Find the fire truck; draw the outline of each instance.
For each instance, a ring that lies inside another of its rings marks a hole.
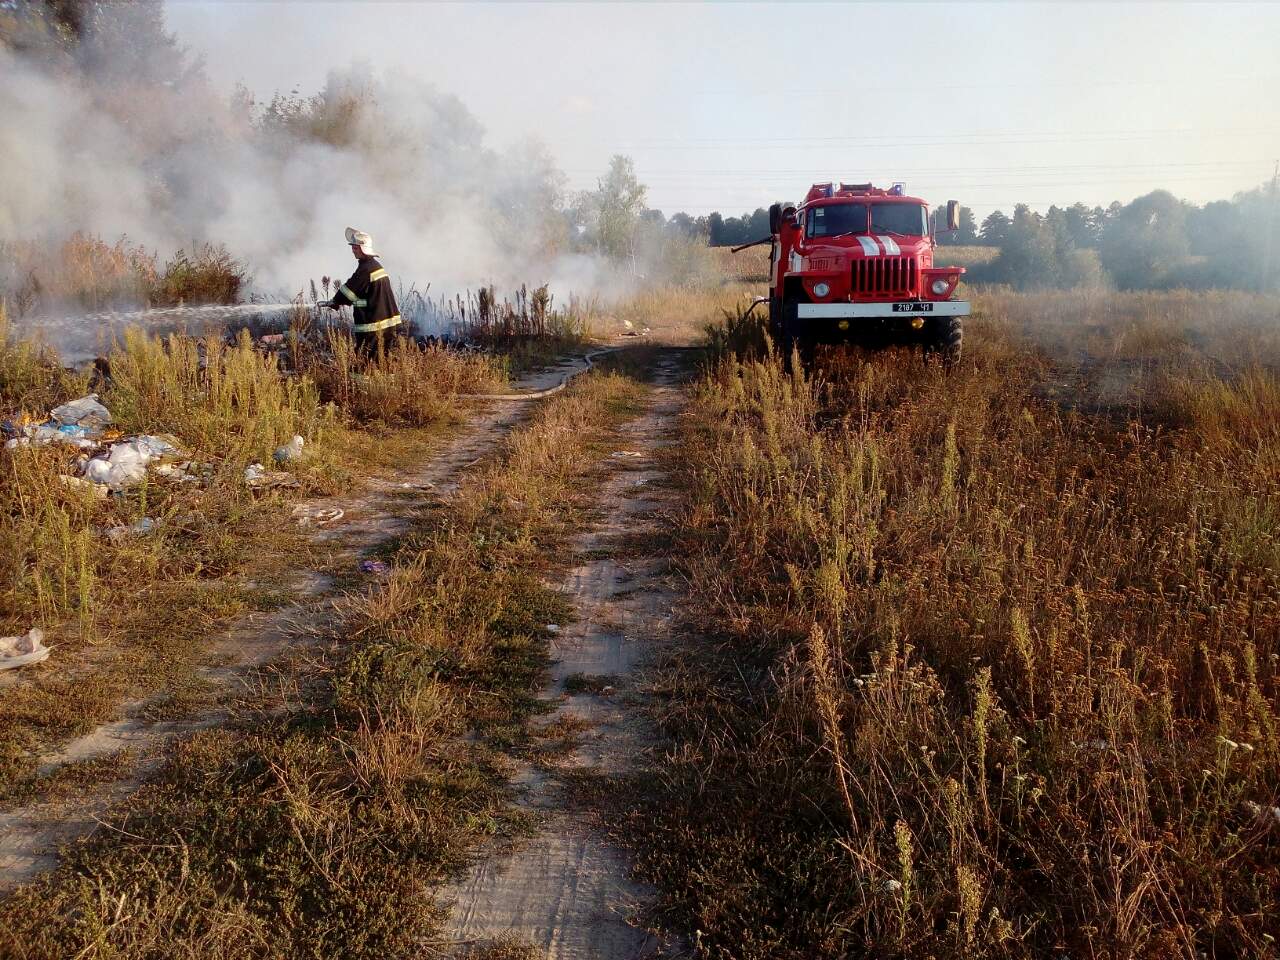
[[[772,243],[768,307],[771,333],[788,358],[795,347],[807,359],[817,343],[878,342],[914,343],[951,361],[959,357],[962,339],[962,318],[970,313],[969,302],[953,298],[964,267],[934,267],[933,221],[925,201],[906,195],[902,183],[883,190],[872,185],[829,182],[812,186],[801,205],[774,203],[769,210],[771,236],[744,246]],[[947,229],[958,228],[958,202],[947,203]]]

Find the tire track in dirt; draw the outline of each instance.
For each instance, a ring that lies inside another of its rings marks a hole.
[[[338,603],[346,593],[329,576],[313,571],[299,571],[290,587],[299,600],[273,611],[250,613],[236,621],[210,644],[210,660],[217,665],[198,668],[197,675],[214,685],[216,708],[178,721],[150,722],[135,715],[146,705],[142,702],[122,704],[126,717],[106,723],[43,757],[38,771],[45,776],[71,763],[106,758],[128,750],[127,772],[69,798],[42,801],[0,812],[0,895],[58,864],[57,847],[94,832],[108,808],[125,799],[162,760],[166,748],[174,739],[229,720],[237,701],[261,697],[270,685],[271,664],[333,632]],[[311,528],[316,541],[331,543],[336,562],[353,568],[359,558],[385,546],[410,528],[414,514],[454,490],[463,471],[496,449],[504,437],[532,411],[532,402],[518,402],[472,409],[452,437],[444,441],[439,450],[410,469],[370,479],[353,495],[304,502],[318,508],[340,508],[344,516],[331,524]],[[556,384],[566,375],[587,369],[582,363],[570,362],[519,380],[517,389],[538,392]]]
[[[520,793],[518,805],[538,822],[535,834],[513,848],[484,850],[467,875],[437,892],[442,903],[453,903],[443,940],[431,944],[438,956],[464,957],[478,945],[509,942],[531,947],[550,960],[618,960],[678,954],[681,948],[645,929],[645,914],[656,892],[630,880],[626,855],[606,839],[592,812],[574,799],[573,784],[584,779],[631,772],[654,740],[635,686],[641,666],[667,638],[675,590],[668,579],[668,562],[643,543],[660,532],[665,473],[655,463],[654,452],[669,441],[683,397],[674,359],[660,360],[645,413],[621,428],[620,450],[611,455],[599,495],[601,518],[573,541],[573,555],[583,558],[560,587],[570,598],[577,618],[551,637],[551,683],[539,696],[555,706],[538,724],[548,736],[567,728],[578,736],[572,751],[553,763],[518,762],[513,781]]]

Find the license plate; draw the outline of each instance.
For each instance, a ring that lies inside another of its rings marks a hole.
[[[898,313],[921,313],[932,312],[933,308],[933,303],[929,302],[904,302],[893,304],[893,312]]]

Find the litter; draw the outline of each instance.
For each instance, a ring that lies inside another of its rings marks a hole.
[[[105,531],[106,538],[113,543],[120,543],[132,537],[145,535],[155,530],[158,525],[158,521],[148,518],[144,518],[131,525],[122,525],[113,527]]]
[[[29,425],[22,428],[21,435],[6,440],[5,447],[9,449],[33,445],[42,446],[54,443],[60,443],[85,449],[95,449],[98,444],[85,436],[64,432],[63,428],[47,423],[33,426]]]
[[[84,469],[85,477],[92,482],[102,484],[114,490],[120,490],[140,484],[146,479],[148,465],[161,458],[181,455],[177,447],[158,436],[142,435],[131,440],[113,444],[106,455],[89,460]]]
[[[370,560],[366,559],[359,562],[359,568],[362,573],[371,574],[384,574],[390,572],[390,567],[385,561],[379,560]]]
[[[161,463],[154,467],[153,472],[158,477],[173,482],[189,484],[198,484],[207,483],[212,480],[214,469],[212,464],[189,461],[183,461],[174,463]]]
[[[259,463],[253,463],[245,468],[244,475],[245,484],[254,489],[266,489],[290,487],[296,487],[300,485],[298,478],[290,473],[277,471],[269,472]]]
[[[545,628],[549,633],[554,634],[558,634],[562,629],[560,625],[552,623],[548,623]]]
[[[74,425],[82,427],[89,431],[99,430],[110,424],[113,418],[109,410],[98,401],[98,395],[94,393],[59,406],[51,410],[51,418],[61,425]]]
[[[645,455],[640,451],[620,450],[612,453],[610,457],[620,459],[632,459],[641,458]]]
[[[43,631],[39,628],[33,628],[23,635],[0,638],[0,672],[43,661],[49,657],[50,649],[43,644]]]
[[[91,491],[97,499],[106,499],[109,489],[104,485],[95,483],[85,478],[68,475],[59,475],[59,481],[65,486],[71,489]]]
[[[615,691],[615,687],[611,685],[607,685],[600,689],[601,696],[610,696],[614,695]]]
[[[328,524],[344,517],[344,511],[339,508],[328,508],[305,504],[298,504],[293,508],[292,515],[302,526]]]
[[[296,460],[301,457],[304,444],[304,440],[302,436],[296,434],[289,443],[278,448],[274,453],[274,460],[278,463],[283,463]]]

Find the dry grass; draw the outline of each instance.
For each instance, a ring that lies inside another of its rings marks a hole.
[[[680,532],[698,625],[716,644],[692,649],[669,666],[662,722],[672,741],[659,790],[636,811],[646,871],[666,885],[675,923],[700,930],[704,956],[746,958],[881,956],[1273,957],[1280,932],[1280,514],[1280,388],[1273,330],[1250,319],[1275,313],[1275,301],[1220,295],[1143,295],[1091,301],[999,295],[982,299],[964,363],[950,372],[903,352],[851,358],[820,382],[785,374],[777,359],[721,361],[699,387],[678,461],[690,496]],[[1090,364],[1045,354],[1034,341],[1067,348],[1076,310],[1098,323],[1074,338],[1159,369],[1159,397],[1062,390],[1064,377],[1080,384]],[[1242,357],[1240,331],[1271,350]]]
[[[210,244],[197,245],[190,251],[179,251],[162,265],[157,254],[123,237],[112,245],[95,236],[77,233],[56,247],[34,242],[0,242],[0,293],[18,317],[46,313],[73,305],[94,310],[123,305],[171,306],[179,304],[234,303],[249,280],[245,266],[233,258],[224,247]]]
[[[306,439],[305,456],[287,467],[299,481],[295,496],[349,490],[364,468],[393,466],[422,455],[432,430],[458,415],[452,391],[494,382],[492,361],[399,347],[380,364],[352,357],[349,337],[334,337],[335,362],[307,361],[322,383],[307,375],[288,375],[243,334],[231,345],[222,338],[152,337],[130,330],[106,358],[111,377],[95,387],[124,432],[170,435],[206,480],[192,485],[156,479],[104,499],[63,479],[78,475],[76,450],[59,446],[0,450],[0,634],[20,633],[40,625],[57,651],[47,664],[29,669],[0,698],[0,798],[27,799],[44,788],[34,773],[40,755],[116,716],[126,701],[144,700],[144,711],[207,708],[207,696],[192,684],[192,672],[210,656],[210,644],[225,624],[251,607],[278,604],[286,599],[275,583],[292,565],[324,563],[293,524],[279,521],[289,510],[281,495],[251,491],[243,483],[244,466],[255,460],[273,467],[272,452],[297,433]],[[51,353],[17,340],[0,337],[0,416],[26,410],[42,419],[53,405],[87,392],[89,377],[64,372]],[[159,522],[153,533],[112,542],[104,532],[145,518]],[[356,428],[351,423],[376,418],[425,429]]]
[[[714,247],[709,249],[719,276],[726,281],[745,283],[765,284],[769,283],[770,247],[768,244],[733,253],[731,247]]]
[[[442,920],[426,884],[459,865],[469,847],[490,832],[520,829],[504,814],[505,780],[488,745],[509,743],[540,708],[534,696],[545,664],[545,624],[564,618],[563,598],[542,584],[556,546],[582,509],[584,484],[618,423],[634,413],[643,387],[623,376],[598,373],[553,399],[511,439],[500,460],[467,476],[445,510],[427,519],[400,551],[386,585],[349,605],[338,643],[298,675],[271,682],[280,710],[249,710],[235,729],[205,733],[182,744],[156,781],[137,794],[96,839],[74,850],[63,867],[0,903],[0,954],[15,957],[418,957]],[[520,956],[509,943],[491,956]]]
[[[453,353],[436,347],[421,348],[410,340],[397,337],[384,357],[371,359],[359,355],[350,336],[344,332],[329,332],[325,351],[305,353],[297,367],[316,383],[320,396],[338,407],[357,423],[381,423],[419,426],[454,419],[459,411],[457,394],[494,392],[506,383],[502,360],[492,356]]]
[[[661,343],[684,345],[695,343],[703,336],[707,325],[720,319],[724,313],[748,304],[757,293],[756,286],[735,281],[721,283],[681,287],[658,287],[643,291],[621,303],[614,309],[613,314],[620,321],[630,321],[637,330],[649,327],[654,340]]]
[[[970,245],[939,245],[934,252],[934,262],[936,266],[953,266],[974,267],[985,266],[993,262],[1000,255],[1000,248],[992,246]]]

